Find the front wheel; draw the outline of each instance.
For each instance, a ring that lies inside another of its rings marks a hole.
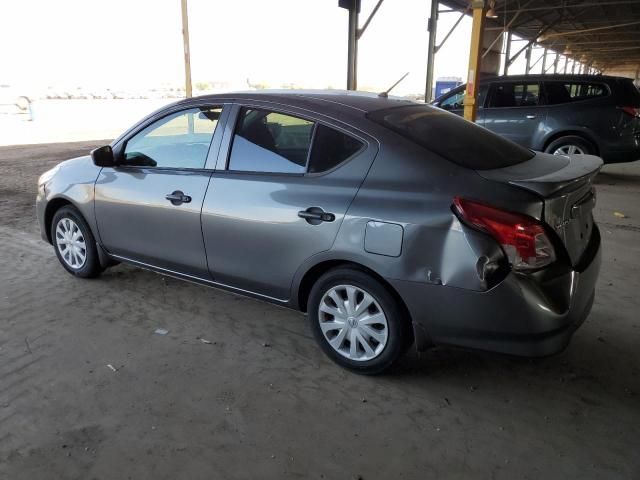
[[[102,270],[100,264],[95,240],[89,227],[84,219],[77,209],[71,206],[65,206],[55,212],[51,225],[51,238],[58,259],[64,268],[73,275],[84,278],[90,278],[98,276]]]
[[[384,285],[363,271],[350,268],[339,268],[328,272],[319,279],[313,287],[309,298],[308,309],[313,334],[324,352],[336,363],[355,372],[365,374],[377,374],[389,368],[406,350],[410,343],[411,337],[410,321],[397,301]]]

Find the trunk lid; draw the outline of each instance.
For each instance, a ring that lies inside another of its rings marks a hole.
[[[570,155],[564,156],[537,153],[532,159],[512,166],[490,170],[477,170],[477,173],[486,179],[510,184],[538,194],[544,202],[543,219],[556,233],[564,245],[573,266],[577,265],[588,245],[592,234],[594,222],[592,212],[596,200],[593,182],[603,163],[599,157],[588,155]]]

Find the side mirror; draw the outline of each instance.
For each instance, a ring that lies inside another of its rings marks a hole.
[[[91,157],[95,165],[101,167],[112,167],[116,165],[115,158],[111,146],[107,145],[95,149],[91,151]]]

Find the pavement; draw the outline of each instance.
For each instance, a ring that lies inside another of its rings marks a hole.
[[[0,147],[0,479],[301,479],[426,479],[430,478],[519,479],[640,479],[640,300],[640,163],[606,166],[599,176],[596,214],[603,236],[603,263],[593,312],[563,353],[544,359],[527,359],[441,347],[420,355],[410,352],[393,372],[379,377],[362,377],[336,367],[317,349],[303,315],[268,304],[120,265],[92,281],[70,277],[58,263],[51,246],[40,240],[33,212],[37,176],[62,159],[80,155],[105,141],[79,143]],[[169,331],[164,335],[153,333],[160,327]]]

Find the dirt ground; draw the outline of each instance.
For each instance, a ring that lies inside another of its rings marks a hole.
[[[597,216],[604,239],[603,265],[593,312],[565,352],[550,358],[530,360],[442,347],[421,355],[410,353],[392,374],[371,378],[354,375],[335,366],[317,349],[302,315],[271,305],[124,266],[113,267],[97,280],[72,279],[58,264],[51,247],[39,240],[33,206],[38,175],[62,159],[82,154],[102,142],[0,147],[0,479],[297,479],[457,479],[627,479],[640,478],[640,300],[640,163],[605,167],[599,178]],[[160,327],[170,330],[167,335],[153,334]]]

